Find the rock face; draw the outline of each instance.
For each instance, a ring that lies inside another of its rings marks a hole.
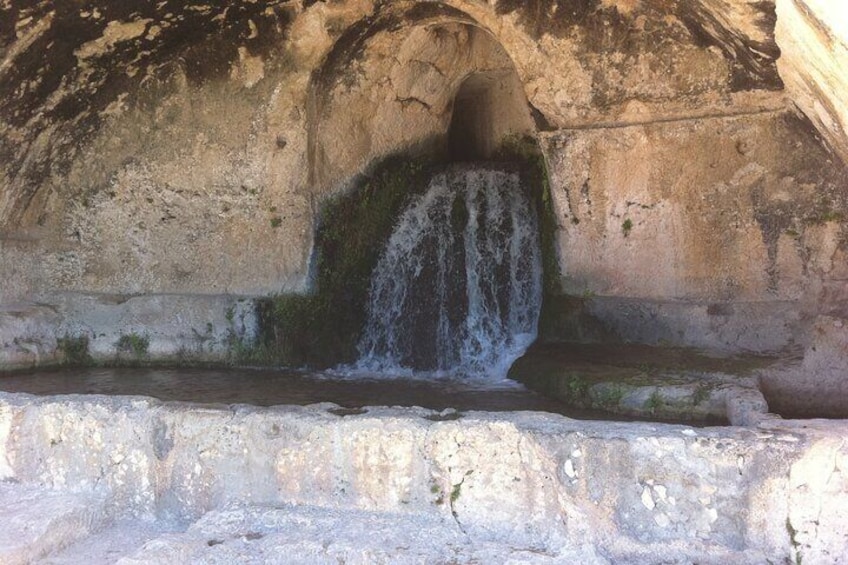
[[[724,562],[756,563],[807,560],[817,563],[838,563],[847,552],[844,426],[839,423],[770,421],[755,429],[580,422],[538,412],[495,416],[472,412],[452,421],[433,421],[428,410],[372,408],[362,415],[337,416],[327,411],[331,405],[263,409],[162,404],[141,398],[41,398],[3,394],[0,399],[0,471],[7,482],[0,493],[8,505],[38,494],[62,523],[81,519],[80,501],[90,500],[88,529],[68,530],[70,537],[38,538],[44,516],[24,514],[30,524],[4,522],[4,528],[28,528],[35,547],[22,547],[20,536],[0,546],[0,555],[31,556],[62,547],[116,519],[148,522],[140,531],[176,530],[144,545],[125,536],[118,550],[132,562],[180,563],[201,560],[235,561],[234,556],[263,554],[269,559],[282,559],[283,553],[314,555],[315,562],[336,562],[336,556],[351,556],[353,563],[417,558],[437,562],[449,548],[461,563],[500,560],[510,554],[523,563],[557,563],[570,558],[589,563]],[[424,543],[413,532],[430,532],[445,544]],[[150,527],[151,521],[171,526]]]
[[[830,290],[845,284],[844,212],[848,207],[848,172],[820,147],[805,122],[786,112],[766,112],[758,114],[543,134],[559,228],[562,280],[566,294],[590,297],[585,308],[605,325],[607,340],[616,336],[652,343],[686,344],[715,349],[777,351],[801,340],[805,318],[842,303]]]
[[[777,63],[788,92],[797,106],[810,118],[833,149],[844,161],[848,161],[848,100],[845,95],[848,85],[848,17],[838,4],[821,0],[778,0],[776,36],[782,55]]]
[[[228,354],[236,297],[245,298],[238,337],[250,337],[250,299],[273,292],[307,292],[320,206],[389,154],[404,152],[448,160],[486,159],[504,143],[528,134],[541,144],[549,170],[557,224],[561,291],[570,298],[586,298],[577,318],[591,322],[560,339],[593,333],[609,339],[759,352],[807,347],[817,316],[845,317],[846,194],[844,85],[845,29],[822,2],[738,0],[595,0],[376,2],[370,0],[237,3],[226,6],[94,2],[84,7],[46,0],[30,6],[8,1],[0,7],[0,243],[1,365],[14,367],[59,359],[56,346],[65,335],[92,339],[95,355],[109,356],[123,335],[149,333],[157,356],[202,346],[213,359]]]
[[[4,270],[22,255],[36,259],[14,269],[15,286],[4,285],[2,300],[11,301],[56,289],[108,293],[252,293],[304,289],[316,203],[380,156],[403,149],[444,147],[455,101],[478,99],[493,127],[489,146],[506,134],[532,131],[529,109],[544,128],[583,126],[593,123],[731,111],[762,103],[747,88],[778,89],[769,21],[771,6],[750,7],[755,29],[720,31],[709,18],[710,2],[689,13],[663,0],[639,3],[582,1],[571,16],[555,2],[542,3],[537,11],[507,1],[490,6],[458,0],[434,3],[308,2],[281,7],[263,1],[230,9],[187,4],[180,9],[132,2],[116,7],[108,3],[81,10],[45,2],[33,7],[6,6],[0,93],[4,101],[0,137],[4,166],[0,204]],[[741,46],[753,41],[764,54],[756,64]],[[535,19],[541,11],[558,12],[551,29]]]

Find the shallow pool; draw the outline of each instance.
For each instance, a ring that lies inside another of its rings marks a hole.
[[[528,390],[518,383],[506,381],[494,385],[470,384],[448,379],[436,380],[371,378],[360,376],[355,378],[327,373],[311,373],[279,369],[113,368],[62,368],[0,375],[0,391],[43,395],[89,394],[149,396],[166,401],[188,401],[201,403],[244,404],[267,406],[288,404],[303,405],[326,402],[353,409],[369,406],[416,406],[436,410],[454,409],[458,411],[543,411],[580,419],[602,419],[621,420],[625,418],[598,411],[576,409]]]

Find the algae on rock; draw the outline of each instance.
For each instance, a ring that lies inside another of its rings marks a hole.
[[[329,200],[323,206],[315,239],[316,266],[313,292],[303,295],[283,294],[259,300],[260,333],[258,346],[246,355],[246,361],[324,368],[355,360],[356,348],[364,323],[371,275],[398,216],[410,199],[424,191],[431,173],[431,166],[422,161],[403,156],[391,156],[377,165],[357,182],[353,189]]]

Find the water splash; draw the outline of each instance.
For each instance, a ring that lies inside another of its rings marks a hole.
[[[536,213],[517,173],[460,165],[434,176],[426,193],[414,201],[401,216],[372,276],[366,327],[359,345],[360,359],[358,370],[373,373],[399,374],[460,375],[467,378],[482,377],[488,380],[505,378],[507,370],[535,339],[542,294],[540,249]]]

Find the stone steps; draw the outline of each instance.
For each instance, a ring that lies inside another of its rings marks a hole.
[[[85,538],[103,526],[107,519],[103,499],[91,494],[78,494],[7,482],[0,482],[0,563],[7,565],[26,565],[46,555],[59,550]]]

